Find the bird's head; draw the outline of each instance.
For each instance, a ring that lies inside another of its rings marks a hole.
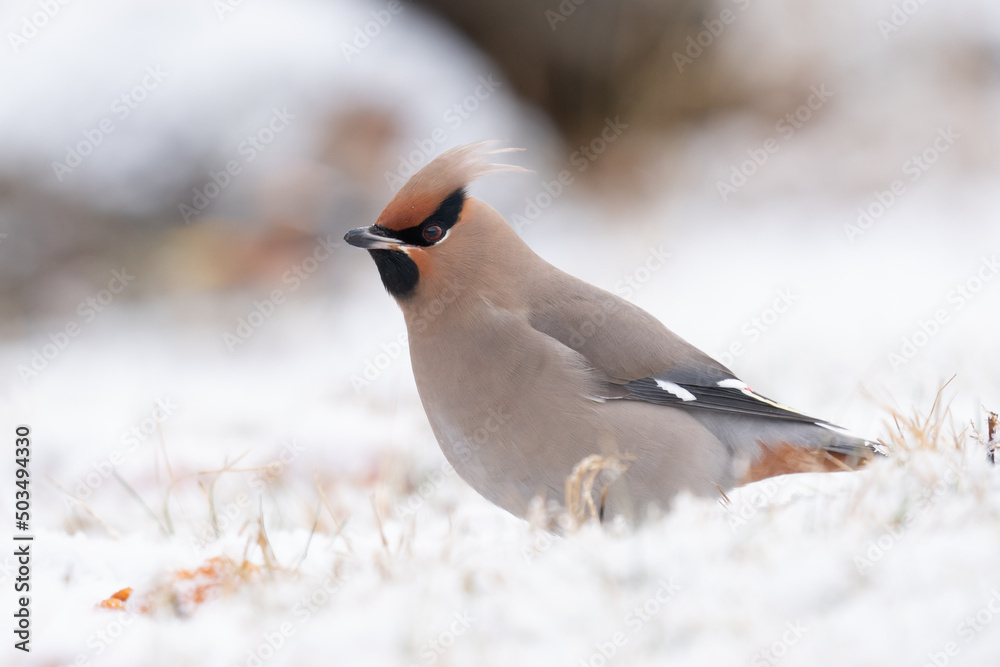
[[[488,156],[517,149],[488,149],[495,142],[480,142],[454,148],[442,154],[414,174],[390,201],[372,226],[353,229],[345,235],[345,242],[368,250],[376,264],[386,290],[400,302],[415,296],[419,286],[464,271],[484,249],[478,246],[488,242],[490,231],[499,222],[504,228],[508,227],[501,216],[485,203],[467,196],[467,185],[480,176],[493,171],[527,171],[520,167],[491,163]]]

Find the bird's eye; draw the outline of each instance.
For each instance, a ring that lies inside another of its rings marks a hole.
[[[431,243],[438,241],[443,235],[443,229],[438,225],[430,225],[424,229],[422,235],[425,240]]]

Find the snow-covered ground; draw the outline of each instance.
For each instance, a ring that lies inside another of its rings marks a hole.
[[[510,158],[539,172],[495,177],[471,189],[499,208],[543,257],[596,285],[618,291],[724,362],[759,391],[805,411],[890,441],[901,430],[910,446],[858,473],[783,477],[734,490],[728,504],[682,496],[670,513],[633,531],[615,527],[554,535],[507,515],[480,498],[448,468],[430,433],[413,385],[400,317],[366,254],[323,236],[247,291],[132,296],[131,265],[103,291],[80,294],[98,302],[19,324],[22,336],[0,342],[0,424],[12,447],[15,424],[32,426],[33,653],[3,647],[1,664],[26,665],[730,665],[995,665],[1000,657],[1000,483],[982,445],[962,429],[985,429],[985,409],[1000,410],[1000,267],[997,75],[940,95],[946,75],[911,58],[923,37],[946,33],[998,50],[988,3],[967,3],[967,13],[929,2],[896,33],[883,37],[875,23],[893,4],[845,3],[847,19],[823,28],[825,14],[791,12],[791,0],[775,8],[747,4],[718,49],[748,49],[746,71],[760,71],[760,87],[798,76],[791,54],[810,53],[832,93],[790,136],[775,125],[810,99],[814,79],[757,111],[721,114],[657,142],[608,176],[624,184],[615,191],[589,187],[582,173],[550,204],[539,196],[562,169],[575,169],[571,147],[560,153],[541,122],[503,89],[446,143],[501,136],[531,149]],[[279,104],[282,72],[294,70],[346,97],[357,87],[382,101],[418,101],[389,151],[402,151],[429,137],[451,99],[461,99],[489,64],[408,4],[345,79],[308,62],[343,58],[337,37],[319,52],[323,21],[340,21],[345,39],[378,3],[301,3],[314,23],[267,3],[242,5],[223,20],[210,11],[176,30],[203,30],[221,20],[227,40],[212,49],[245,49],[254,26],[292,20],[296,37],[270,46],[289,60],[266,77],[249,109]],[[191,56],[179,105],[142,107],[152,138],[189,125],[216,81],[246,92],[255,80],[224,73],[229,59]],[[0,123],[13,148],[3,161],[44,169],[70,136],[12,132],[14,106],[5,98]],[[72,133],[103,112],[103,95],[46,90],[58,130]],[[122,140],[78,172],[82,193],[120,182],[137,145]],[[954,375],[940,400],[952,406],[930,448],[888,412],[928,414],[940,387]],[[168,172],[147,180],[142,197],[108,194],[107,207],[154,206],[186,181]],[[202,127],[216,152],[179,158],[216,164],[242,135],[221,113]],[[185,574],[221,556],[244,569],[203,574],[207,600],[197,604]],[[17,55],[25,66],[43,68],[28,56],[71,24],[54,21]],[[403,52],[416,72],[437,72],[433,91],[415,94],[414,74],[390,68]],[[743,183],[729,179],[774,136],[781,144]],[[12,598],[15,559],[4,545],[0,573],[5,601]],[[873,212],[897,179],[904,183],[883,212],[859,226],[859,207]],[[126,586],[135,590],[122,612],[95,605]],[[768,26],[782,26],[783,39],[743,48]],[[68,121],[59,108],[94,98],[95,107]],[[36,81],[30,73],[11,76],[26,100]],[[0,490],[0,515],[12,516],[13,486]],[[824,49],[817,33],[844,47],[858,33],[855,51]],[[0,459],[0,478],[13,480],[14,461]],[[161,161],[170,141],[145,146]],[[0,262],[17,244],[0,237]],[[197,66],[214,67],[218,76],[194,77]],[[142,127],[124,123],[116,140]]]

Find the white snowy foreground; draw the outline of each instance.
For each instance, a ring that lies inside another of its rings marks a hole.
[[[340,536],[319,498],[304,454],[287,447],[289,465],[272,481],[265,473],[229,473],[228,491],[215,499],[224,537],[205,543],[207,503],[189,488],[172,510],[175,534],[164,538],[111,480],[99,492],[116,498],[117,507],[95,503],[93,511],[115,527],[116,538],[83,517],[91,529],[72,535],[52,525],[39,531],[35,544],[33,653],[4,664],[47,665],[594,665],[992,665],[1000,653],[1000,588],[994,559],[1000,548],[1000,477],[984,460],[982,445],[971,440],[966,450],[904,452],[857,474],[805,475],[762,482],[729,494],[729,504],[683,496],[670,514],[635,531],[588,526],[563,538],[535,529],[491,506],[430,456],[389,448],[353,474],[318,475],[344,531]],[[193,581],[177,578],[177,568],[192,570],[221,555],[239,565],[245,557],[259,567]],[[96,603],[125,586],[135,590],[124,611],[95,608]],[[269,553],[265,556],[258,538],[258,485],[267,487],[262,501]],[[218,583],[195,605],[193,586]],[[38,515],[59,513],[54,503]],[[309,535],[315,511],[319,527]],[[254,500],[243,507],[240,492]]]
[[[434,137],[431,153],[465,141],[507,137],[530,150],[510,159],[538,170],[474,185],[545,259],[644,307],[685,338],[727,364],[754,389],[807,413],[891,442],[895,454],[861,472],[782,477],[732,491],[728,501],[680,497],[670,512],[634,531],[616,526],[551,535],[486,503],[450,471],[430,433],[413,385],[401,318],[366,254],[338,243],[292,287],[279,276],[304,266],[303,258],[277,257],[278,277],[243,290],[139,294],[143,263],[108,266],[109,292],[83,294],[81,304],[44,320],[17,323],[18,338],[0,342],[0,527],[0,584],[5,605],[0,665],[247,665],[421,665],[741,665],[994,667],[1000,663],[1000,477],[969,428],[985,431],[986,410],[1000,410],[1000,298],[997,94],[986,64],[928,58],[927,44],[978,43],[983,63],[996,53],[996,3],[899,3],[922,8],[896,34],[878,32],[896,2],[814,3],[734,3],[740,18],[713,49],[745,65],[738,80],[752,89],[779,90],[764,108],[716,115],[657,142],[621,137],[649,147],[607,174],[619,182],[602,193],[581,174],[555,199],[542,196],[561,171],[575,166],[505,85],[467,121],[441,134],[442,112],[469,96],[493,67],[410,4],[348,70],[340,45],[385,2],[226,3],[240,10],[222,19],[209,3],[169,3],[177,30],[138,40],[128,68],[111,77],[99,31],[80,30],[120,14],[131,32],[141,12],[91,12],[84,3],[59,4],[60,17],[16,53],[0,107],[1,171],[50,173],[51,163],[157,62],[172,74],[65,183],[82,198],[125,212],[165,206],[195,167],[224,164],[246,132],[290,98],[304,111],[287,147],[268,152],[266,173],[235,185],[211,213],[238,216],[246,195],[307,152],[315,129],[304,110],[358,100],[407,111],[388,152],[402,156]],[[19,423],[32,428],[32,652],[25,655],[9,646],[15,566],[9,533],[14,489],[13,433]],[[954,375],[939,402],[940,433],[920,439],[906,427],[914,412],[928,414],[940,387]],[[775,125],[809,101],[816,86],[831,94],[791,136]],[[79,57],[86,71],[56,87],[45,82]],[[26,0],[4,14],[15,28],[36,3]],[[133,591],[120,610],[98,604],[126,587]],[[138,164],[153,172],[136,186],[125,178]],[[336,170],[323,187],[358,187]],[[222,53],[256,53],[250,69]],[[17,247],[14,234],[0,245],[0,263]],[[202,128],[178,142],[176,128]],[[263,303],[281,289],[282,303]]]

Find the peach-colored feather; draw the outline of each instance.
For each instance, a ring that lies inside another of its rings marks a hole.
[[[457,189],[465,187],[479,177],[491,172],[506,171],[530,171],[520,166],[491,163],[488,156],[522,150],[517,148],[503,148],[486,150],[497,141],[484,141],[455,147],[445,152],[423,167],[406,182],[381,213],[376,223],[384,227],[396,230],[405,229],[419,224],[437,209],[443,200]]]
[[[817,472],[831,472],[852,470],[862,465],[864,461],[853,461],[848,455],[838,452],[829,452],[825,450],[804,448],[793,443],[779,442],[772,445],[762,445],[761,455],[752,464],[738,483],[747,484],[774,476],[796,473]]]

